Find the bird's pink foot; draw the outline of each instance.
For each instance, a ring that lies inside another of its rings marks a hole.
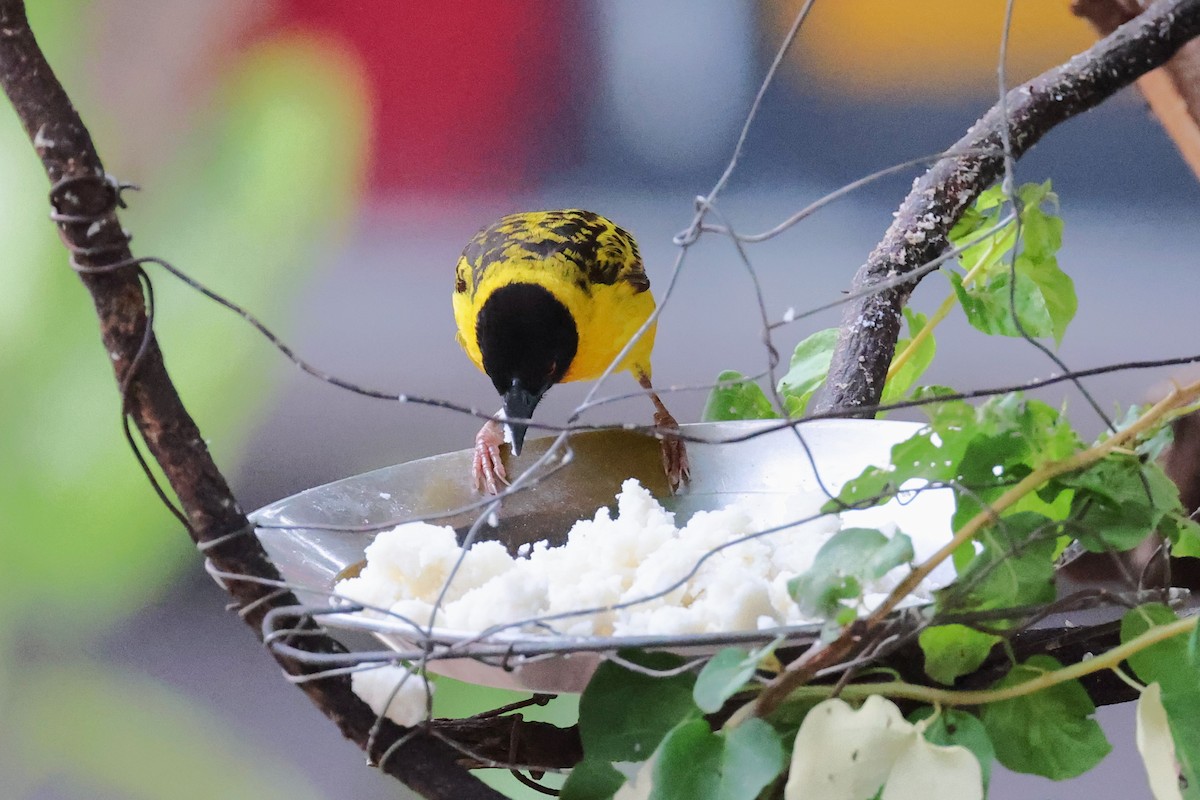
[[[690,467],[684,441],[670,434],[670,430],[678,431],[679,425],[672,415],[663,408],[654,415],[655,424],[660,430],[660,443],[663,466],[671,491],[675,492],[682,483],[690,482]]]
[[[671,492],[676,492],[681,484],[690,482],[690,467],[687,456],[685,442],[670,432],[679,430],[679,426],[675,418],[671,415],[654,390],[649,377],[644,371],[635,370],[634,374],[639,383],[646,391],[655,407],[654,419],[660,441],[663,466]]]
[[[505,468],[501,459],[499,447],[504,443],[503,429],[499,422],[492,420],[484,425],[476,435],[472,468],[472,476],[477,490],[495,495],[501,493],[500,484],[508,485]]]

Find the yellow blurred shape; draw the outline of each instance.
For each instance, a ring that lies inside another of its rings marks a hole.
[[[823,89],[879,99],[924,97],[935,99],[994,91],[1006,3],[1001,0],[828,0],[817,2],[788,58],[795,78]],[[1015,85],[1063,61],[1093,43],[1096,37],[1086,23],[1071,14],[1067,0],[1026,0],[1015,4],[1006,65],[1009,86]],[[767,26],[779,41],[788,30],[804,0],[770,0],[764,7]]]

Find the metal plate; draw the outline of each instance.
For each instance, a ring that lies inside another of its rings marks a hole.
[[[868,464],[887,465],[892,445],[909,437],[921,426],[915,423],[868,420],[826,420],[799,425],[803,445],[792,429],[771,430],[778,422],[705,423],[682,426],[685,434],[705,441],[689,444],[692,483],[674,497],[668,494],[656,440],[630,431],[615,430],[577,433],[570,438],[573,459],[530,490],[505,499],[497,528],[483,526],[481,538],[500,540],[512,553],[523,544],[541,539],[559,545],[574,522],[612,504],[623,481],[634,476],[675,513],[680,524],[697,511],[718,508],[739,499],[825,487],[834,492]],[[438,514],[462,534],[475,520],[478,512],[445,513],[480,501],[470,479],[471,450],[462,450],[374,471],[302,492],[257,510],[250,517],[267,552],[303,602],[327,606],[333,582],[346,570],[359,562],[375,534],[322,530],[322,526],[397,524]],[[430,661],[429,669],[476,683],[541,692],[579,691],[598,663],[599,655],[578,652],[572,656],[509,660],[501,667],[465,659]],[[892,521],[912,537],[919,560],[946,542],[954,502],[949,490],[934,490],[873,509],[843,514],[845,524],[871,527]],[[371,631],[399,651],[408,647],[404,625],[342,617],[334,623]],[[546,451],[553,437],[530,441],[519,459],[505,458],[510,476],[518,475]],[[447,645],[476,635],[435,629],[433,638]],[[508,646],[535,638],[527,634],[506,634],[493,640]],[[944,584],[954,577],[944,572],[934,577]],[[813,631],[810,625],[795,631]]]

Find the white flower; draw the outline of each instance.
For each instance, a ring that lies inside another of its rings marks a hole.
[[[931,797],[982,800],[983,794],[980,763],[971,752],[960,746],[945,747],[930,743],[922,734],[926,723],[910,724],[891,701],[873,694],[857,711],[840,699],[830,699],[818,704],[806,716],[797,735],[784,796],[786,800],[820,797],[824,800],[869,800],[882,790],[881,800],[926,800]]]

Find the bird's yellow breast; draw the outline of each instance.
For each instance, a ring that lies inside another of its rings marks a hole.
[[[599,378],[656,308],[635,243],[630,235],[600,215],[574,210],[510,215],[480,232],[469,244],[458,262],[453,305],[459,341],[475,365],[483,370],[483,359],[477,335],[477,321],[480,309],[498,287],[526,282],[546,288],[569,312],[577,328],[578,344],[576,354],[562,381]],[[650,355],[654,344],[655,326],[651,324],[615,368],[650,374]]]

